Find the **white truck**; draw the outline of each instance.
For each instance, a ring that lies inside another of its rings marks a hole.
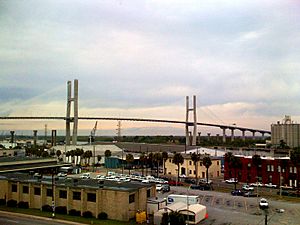
[[[190,204],[188,205],[195,204],[200,204],[200,201],[199,196],[189,195],[182,195],[170,194],[172,195],[168,195],[167,200],[167,204],[171,204],[177,202],[184,202],[186,204]]]

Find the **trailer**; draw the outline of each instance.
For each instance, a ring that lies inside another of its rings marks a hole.
[[[167,199],[167,203],[170,204],[178,202],[182,202],[186,204],[198,204],[200,203],[200,199],[199,196],[191,195],[182,195],[170,194],[172,195],[168,195]]]

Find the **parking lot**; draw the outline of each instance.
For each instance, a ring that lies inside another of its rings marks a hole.
[[[264,212],[260,210],[258,205],[260,197],[258,198],[248,198],[240,196],[233,196],[229,193],[222,193],[211,191],[188,190],[187,188],[181,187],[175,187],[171,186],[171,192],[167,193],[159,193],[158,195],[161,197],[166,197],[170,194],[179,194],[198,195],[200,198],[200,203],[206,206],[209,214],[209,218],[201,223],[206,225],[211,224],[222,224],[224,225],[229,224],[233,225],[234,224],[238,225],[242,224],[249,225],[258,224],[256,225],[264,224]],[[275,201],[269,200],[270,206],[268,212],[268,224],[272,224],[277,225],[281,224],[298,225],[300,224],[300,203],[290,203],[282,201]],[[278,212],[280,209],[284,209],[283,213]]]

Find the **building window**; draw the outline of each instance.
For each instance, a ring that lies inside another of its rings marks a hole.
[[[217,165],[219,165],[219,161],[217,161]]]
[[[267,165],[267,171],[270,171],[270,165]]]
[[[273,173],[274,169],[274,165],[271,165],[271,170]]]
[[[192,165],[192,161],[189,161],[189,165]]]
[[[12,184],[11,189],[12,192],[17,192],[17,184]]]
[[[281,170],[281,166],[278,166],[278,171],[280,174]]]
[[[87,193],[87,201],[92,202],[96,202],[96,194],[94,193]]]
[[[293,167],[290,167],[290,171],[288,172],[293,173]]]
[[[248,163],[248,167],[251,167],[251,163]]]
[[[203,166],[202,162],[200,162],[200,166]]]
[[[272,175],[270,175],[269,178],[269,183],[273,183],[272,180]]]
[[[169,159],[169,162],[172,163],[172,159]]]
[[[192,174],[192,170],[189,170],[189,174]]]
[[[66,199],[67,197],[67,191],[63,190],[60,190],[59,193],[59,198],[61,198]]]
[[[23,192],[24,194],[28,194],[29,192],[29,187],[27,186],[23,186]]]
[[[131,203],[135,202],[135,194],[130,194],[129,197],[129,203]]]
[[[148,199],[151,195],[151,189],[148,189],[147,192],[147,197]]]
[[[81,192],[73,192],[73,200],[81,200]]]
[[[217,171],[217,175],[219,178],[220,174],[220,171]]]
[[[194,170],[193,172],[195,176],[196,172],[196,171]]]
[[[41,193],[41,189],[38,187],[34,187],[34,195],[40,195]]]
[[[297,171],[297,167],[294,167],[294,172],[296,175]]]
[[[202,178],[205,178],[205,172],[202,172]]]
[[[52,197],[53,192],[52,189],[48,189],[47,187],[46,194],[47,197]]]

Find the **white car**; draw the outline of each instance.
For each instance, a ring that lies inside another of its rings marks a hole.
[[[254,183],[251,183],[250,186],[255,187],[261,187],[264,185],[262,183],[258,182]]]
[[[269,203],[268,203],[267,199],[263,198],[261,198],[259,203],[259,207],[262,209],[267,209],[269,207]]]
[[[80,178],[85,179],[90,179],[90,174],[88,173],[83,173],[80,177]]]
[[[227,180],[224,181],[227,183],[238,183],[238,182],[237,178],[231,178]]]
[[[276,188],[277,186],[277,185],[270,183],[266,184],[264,184],[265,187],[272,188]]]
[[[199,179],[199,183],[207,183],[207,179]],[[212,184],[213,183],[212,180],[209,179],[208,182],[208,184]],[[232,179],[233,179],[233,178],[232,177]]]
[[[162,184],[157,184],[156,187],[156,191],[161,191],[163,187]]]
[[[66,177],[68,175],[65,173],[61,173],[61,172],[56,175],[59,177]]]
[[[255,188],[248,185],[243,185],[242,188],[242,190],[247,191],[253,191],[254,189]]]
[[[143,183],[150,183],[150,180],[146,179],[144,180],[140,181]]]
[[[101,180],[105,180],[106,177],[103,175],[98,175],[97,174],[96,179]]]

